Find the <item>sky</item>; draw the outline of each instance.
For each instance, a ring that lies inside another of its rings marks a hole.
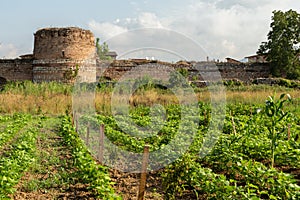
[[[240,60],[247,56],[255,54],[261,42],[266,41],[270,27],[272,11],[277,10],[285,11],[292,9],[300,13],[300,4],[298,0],[172,0],[105,0],[53,0],[49,1],[35,0],[3,0],[0,5],[0,58],[14,58],[24,54],[33,53],[33,34],[39,29],[47,27],[64,27],[73,26],[91,30],[95,36],[106,42],[111,50],[116,50],[120,58],[139,57],[147,56],[154,57],[163,56],[158,59],[178,59],[201,60],[205,57],[222,61],[229,57]]]

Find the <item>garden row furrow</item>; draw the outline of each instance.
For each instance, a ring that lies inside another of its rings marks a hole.
[[[60,133],[61,137],[63,137],[65,145],[70,147],[75,170],[75,176],[79,182],[88,184],[88,189],[94,192],[99,198],[104,199],[121,199],[121,197],[117,196],[111,186],[112,184],[108,172],[107,168],[101,165],[97,164],[93,157],[91,156],[90,152],[86,147],[84,143],[76,132],[73,126],[72,126],[70,117],[65,116],[61,122]]]
[[[19,181],[23,174],[30,166],[35,159],[36,145],[36,140],[37,132],[36,128],[29,128],[21,134],[15,141],[13,144],[10,144],[9,150],[1,155],[0,162],[0,195],[1,199],[9,199],[8,195],[13,193],[16,189],[14,187]]]
[[[27,122],[31,120],[31,117],[28,115],[17,115],[13,117],[14,121],[10,121],[7,125],[6,123],[4,130],[3,129],[0,133],[0,154],[2,151],[4,143],[5,144],[15,136],[19,131],[27,125]]]

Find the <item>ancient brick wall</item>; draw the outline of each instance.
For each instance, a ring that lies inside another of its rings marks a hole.
[[[254,79],[259,78],[265,78],[270,76],[270,68],[268,64],[264,63],[241,64],[225,63],[205,63],[206,62],[198,63],[194,63],[191,65],[197,65],[193,67],[189,67],[189,79],[192,80],[203,80],[203,76],[204,77],[209,81],[218,79],[217,72],[221,73],[220,74],[222,79],[225,80],[232,79],[236,79],[245,82],[250,82]],[[199,75],[199,71],[201,72]],[[196,69],[198,70],[193,70]]]
[[[220,71],[221,75],[223,79],[238,79],[242,81],[247,82],[257,78],[267,78],[271,76],[270,68],[269,64],[265,63],[261,63],[241,64],[237,64],[223,63],[219,63],[221,64],[217,64],[217,66]]]
[[[254,64],[239,64],[223,63],[201,62],[179,62],[174,64],[165,62],[155,61],[118,60],[113,62],[109,61],[97,61],[97,78],[103,77],[109,80],[118,80],[123,77],[130,71],[140,77],[143,72],[145,76],[163,78],[163,77],[174,69],[185,68],[188,72],[188,77],[190,81],[204,81],[202,80],[210,81],[219,80],[220,76],[223,80],[230,79],[237,79],[245,82],[249,82],[257,78],[265,78],[270,76],[270,68],[268,64],[252,63]],[[135,69],[143,66],[147,69],[143,69],[140,73]]]
[[[72,83],[78,78],[83,82],[96,82],[96,60],[92,59],[83,60],[58,59],[54,60],[33,60],[33,82],[42,82],[46,81],[47,82],[52,81],[68,83]]]
[[[158,61],[144,61],[136,60],[134,61],[128,60],[106,61],[99,61],[98,59],[97,66],[97,77],[103,77],[110,80],[117,80],[125,76],[128,78],[132,78],[133,79],[139,77],[147,76],[159,79],[165,79],[168,73],[175,70],[171,63],[166,63]]]
[[[2,77],[6,79],[8,81],[30,80],[34,79],[33,78],[32,67],[32,59],[0,59],[0,77]]]
[[[96,60],[92,59],[81,60],[63,59],[43,60],[21,59],[0,59],[0,77],[13,81],[22,80],[32,80],[35,82],[49,81],[68,82],[74,81],[75,75],[83,82],[91,82],[95,81],[95,75],[97,72],[97,77],[104,77],[111,80],[117,80],[123,77],[127,73],[126,77],[133,77],[131,78],[146,76],[151,77],[155,77],[158,79],[166,79],[170,72],[179,68],[185,68],[188,72],[188,76],[190,81],[198,80],[202,81],[204,76],[207,81],[218,79],[214,76],[218,71],[223,79],[237,79],[245,82],[249,82],[257,78],[266,78],[270,77],[270,72],[268,64],[240,64],[218,63],[212,65],[204,62],[200,63],[178,63],[174,64],[157,61],[138,62],[125,60],[126,61],[98,61],[96,66]]]

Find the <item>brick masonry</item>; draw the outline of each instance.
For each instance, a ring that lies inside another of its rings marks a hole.
[[[0,59],[0,80],[5,79],[11,81],[30,80],[35,82],[52,81],[71,83],[75,81],[75,76],[85,82],[96,82],[96,73],[98,78],[103,77],[110,80],[118,80],[126,75],[133,78],[144,76],[155,77],[158,79],[167,79],[170,72],[182,68],[188,70],[188,77],[190,81],[204,81],[204,79],[208,81],[216,80],[220,74],[223,79],[237,79],[247,82],[257,78],[266,78],[270,76],[270,72],[268,64],[258,64],[260,63],[246,64],[218,63],[206,62],[188,62],[182,61],[175,63],[170,63],[159,61],[153,61],[141,59],[127,60],[103,61],[98,60],[96,55],[95,38],[91,31],[75,27],[68,27],[66,28],[46,28],[38,30],[34,35],[34,49],[32,55],[27,56],[16,59]]]
[[[109,80],[117,80],[123,77],[131,78],[145,76],[151,77],[155,77],[158,79],[167,79],[167,77],[171,72],[180,68],[184,68],[188,73],[188,79],[191,81],[211,81],[223,79],[236,79],[245,82],[250,82],[255,79],[260,78],[266,78],[270,77],[270,68],[268,64],[264,63],[240,64],[225,63],[205,62],[185,62],[169,63],[157,61],[125,60],[118,60],[114,61],[98,61],[97,66],[97,78],[103,77]]]
[[[95,39],[93,34],[91,31],[73,27],[67,28],[47,28],[39,30],[34,34],[34,50],[33,55],[34,59],[33,64],[33,82],[51,81],[68,82],[73,82],[78,75],[82,81],[95,81],[94,75],[96,70],[96,56]]]
[[[72,59],[79,60],[95,56],[95,41],[93,33],[91,31],[78,28],[74,27],[70,27],[68,28],[47,28],[38,30],[34,35],[34,52],[33,52],[35,60],[42,60],[65,59]]]
[[[32,64],[33,60],[31,59],[0,59],[0,77],[2,77],[6,79],[7,80],[15,81],[28,80],[32,80],[33,74],[33,68]]]

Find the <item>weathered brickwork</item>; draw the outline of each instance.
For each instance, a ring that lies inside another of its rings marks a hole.
[[[159,79],[165,79],[168,77],[162,77],[174,70],[178,70],[180,68],[184,68],[188,73],[188,77],[190,81],[211,81],[223,79],[237,79],[245,82],[249,82],[257,78],[266,78],[270,76],[270,68],[268,64],[255,63],[251,64],[237,64],[223,63],[201,62],[179,62],[175,64],[157,61],[145,61],[143,62],[139,60],[138,61],[132,60],[119,60],[112,62],[102,61],[98,61],[97,66],[97,78],[103,77],[109,80],[118,80],[124,76],[128,77],[136,75],[138,77],[143,76],[155,77]],[[133,72],[129,76],[128,74],[129,70]]]
[[[73,27],[68,28],[47,28],[38,30],[34,35],[34,57],[36,60],[69,59],[74,59],[79,60],[89,58],[95,55],[95,41],[93,33],[90,31],[79,28]]]
[[[35,82],[52,81],[71,83],[75,81],[75,77],[81,81],[86,82],[96,82],[96,73],[98,78],[103,77],[110,80],[117,80],[125,76],[132,78],[147,76],[165,80],[169,78],[170,72],[181,68],[187,69],[189,81],[211,81],[219,79],[221,74],[221,79],[238,79],[242,81],[247,82],[257,78],[269,78],[270,72],[268,64],[239,64],[223,63],[201,62],[189,62],[181,61],[174,64],[160,61],[156,61],[141,59],[127,60],[101,61],[97,59],[94,34],[90,31],[75,27],[68,27],[66,28],[46,28],[38,30],[34,35],[34,49],[32,55],[21,56],[21,59],[0,59],[0,79],[2,83],[5,80],[17,81],[18,80],[30,80]]]
[[[32,80],[33,75],[32,72],[32,64],[33,60],[31,59],[0,59],[0,77],[1,77],[9,81],[29,80]]]
[[[96,69],[96,58],[95,39],[93,33],[90,31],[73,27],[67,28],[49,28],[38,30],[34,35],[34,41],[33,81],[36,82],[48,81],[73,82],[78,75],[82,81],[90,82],[95,80],[94,76]]]
[[[83,82],[96,82],[96,60],[94,59],[79,60],[63,59],[51,60],[33,60],[33,81],[35,82],[52,81],[56,81],[61,82],[70,83],[74,82],[75,78],[79,78]]]

